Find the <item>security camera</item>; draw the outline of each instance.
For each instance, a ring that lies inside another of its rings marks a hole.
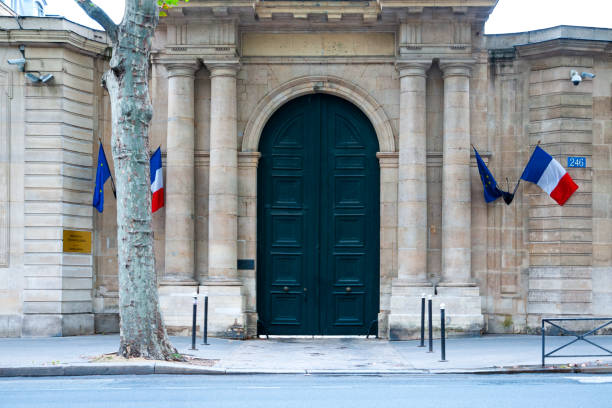
[[[20,58],[16,59],[8,59],[7,62],[12,65],[21,65],[26,63],[26,62],[25,58]]]
[[[7,62],[8,64],[13,65],[17,65],[20,71],[23,72],[25,69],[25,65],[26,61],[25,58],[20,58],[16,59],[8,59]]]
[[[54,78],[53,74],[48,74],[41,76],[40,79],[42,83],[46,83],[50,81]]]
[[[26,73],[25,72],[25,77],[31,81],[31,82],[36,83],[41,82],[41,78],[38,76],[32,73],[28,73],[30,72]]]
[[[571,82],[575,85],[573,86],[577,86],[582,82],[582,78],[576,70],[571,70],[570,75]]]
[[[570,74],[570,78],[572,82],[575,86],[578,86],[582,81],[582,79],[587,79],[585,78],[592,79],[596,77],[596,75],[595,74],[587,72],[583,72],[580,74],[575,70],[571,70]]]

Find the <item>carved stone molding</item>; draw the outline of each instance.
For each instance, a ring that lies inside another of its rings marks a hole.
[[[289,81],[267,94],[258,104],[253,111],[254,113],[250,118],[246,126],[241,151],[248,152],[258,150],[260,136],[267,121],[278,108],[287,102],[300,96],[315,93],[326,93],[340,97],[353,103],[363,111],[371,122],[377,135],[380,151],[395,152],[395,141],[390,121],[381,105],[368,92],[357,85],[345,79],[333,76],[306,76]]]

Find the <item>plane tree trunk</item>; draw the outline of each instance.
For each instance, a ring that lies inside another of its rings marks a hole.
[[[176,350],[169,342],[160,312],[153,246],[148,137],[153,110],[151,105],[148,85],[149,59],[152,40],[159,18],[157,0],[126,0],[123,21],[117,26],[105,12],[89,0],[75,0],[86,13],[104,27],[112,43],[112,56],[109,70],[103,74],[103,84],[110,94],[112,121],[112,155],[114,163],[117,194],[117,223],[120,335],[119,355],[126,357],[139,357],[168,360],[177,358]]]

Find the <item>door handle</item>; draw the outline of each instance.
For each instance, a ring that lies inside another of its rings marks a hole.
[[[308,291],[306,287],[303,288],[304,298],[305,303],[307,300],[308,295]]]

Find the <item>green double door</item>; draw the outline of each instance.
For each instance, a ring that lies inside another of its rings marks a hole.
[[[264,129],[260,144],[261,159],[258,170],[258,246],[257,297],[260,326],[270,334],[300,334],[347,335],[366,334],[370,326],[377,318],[379,306],[379,168],[376,156],[378,145],[374,129],[365,115],[356,107],[343,99],[323,94],[313,94],[290,101],[273,115]]]

